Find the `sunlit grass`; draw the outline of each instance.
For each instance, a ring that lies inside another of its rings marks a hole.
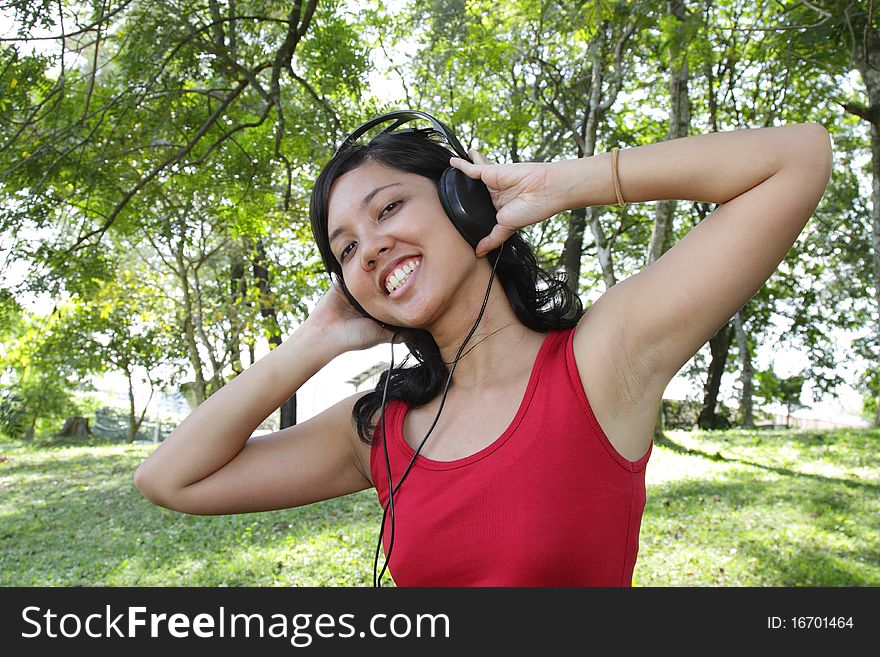
[[[0,449],[0,529],[0,586],[369,586],[372,582],[373,558],[381,513],[373,490],[297,509],[232,516],[188,516],[156,507],[142,498],[132,483],[132,473],[153,447],[144,445],[39,446],[5,443]],[[876,455],[880,432],[846,431],[829,432],[731,431],[709,433],[668,431],[666,440],[656,445],[647,470],[648,496],[634,578],[635,586],[880,586],[880,469]]]
[[[667,432],[667,441],[657,446],[647,470],[648,500],[642,526],[640,554],[633,583],[643,586],[875,586],[880,585],[880,470],[876,453],[880,433],[852,431],[823,432],[731,431],[727,432]]]
[[[369,491],[297,509],[229,516],[192,516],[165,510],[146,501],[131,483],[134,470],[151,450],[152,446],[104,446],[37,449],[4,445],[2,452],[8,459],[0,465],[0,580],[2,586],[358,586],[372,584],[372,558],[379,518],[375,494]]]

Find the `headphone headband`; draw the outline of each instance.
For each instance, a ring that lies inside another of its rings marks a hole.
[[[349,147],[360,137],[374,127],[389,122],[393,124],[382,130],[380,134],[393,131],[404,124],[417,119],[424,119],[430,122],[435,130],[441,134],[452,147],[457,156],[468,161],[472,161],[459,141],[448,127],[436,118],[425,112],[418,110],[397,110],[380,115],[363,123],[348,135],[334,153],[334,157]]]

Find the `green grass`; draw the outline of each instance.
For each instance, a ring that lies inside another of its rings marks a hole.
[[[0,444],[0,586],[370,586],[380,510],[373,490],[297,509],[232,516],[189,516],[161,509],[144,500],[132,484],[132,473],[153,447],[149,445],[92,444],[88,446]],[[647,470],[648,496],[634,578],[635,586],[880,586],[880,470],[876,454],[880,439],[879,431],[794,432],[768,431],[668,432],[666,440],[656,445]]]
[[[5,445],[0,450],[8,459],[0,465],[0,586],[363,586],[371,584],[378,504],[372,491],[296,509],[229,516],[191,516],[162,509],[145,500],[133,486],[132,473],[153,448],[147,445],[33,448]]]
[[[647,469],[648,500],[642,526],[639,557],[634,577],[634,586],[873,586],[880,584],[880,469],[877,455],[880,431],[838,431],[789,431],[668,432],[666,440],[657,445]]]

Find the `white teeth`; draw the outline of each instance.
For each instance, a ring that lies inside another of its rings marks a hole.
[[[404,266],[396,268],[392,274],[386,279],[386,288],[389,293],[391,293],[397,289],[407,280],[409,276],[420,264],[420,259],[408,261]]]

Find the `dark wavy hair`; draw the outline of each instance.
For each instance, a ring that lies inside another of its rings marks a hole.
[[[341,176],[371,160],[400,171],[417,174],[438,182],[453,153],[439,143],[443,136],[432,129],[382,132],[365,145],[353,145],[337,153],[326,165],[316,180],[310,199],[310,218],[312,230],[326,271],[340,282],[347,299],[365,316],[370,317],[345,287],[341,266],[331,251],[328,233],[328,211],[331,186]],[[540,267],[532,249],[519,233],[514,233],[504,244],[496,270],[496,275],[517,318],[530,328],[542,332],[573,327],[584,312],[581,300],[563,281]],[[352,414],[360,439],[368,445],[372,444],[375,426],[371,420],[382,405],[382,391],[389,376],[387,400],[402,400],[414,408],[425,404],[442,392],[449,372],[433,336],[427,330],[388,326],[399,331],[416,365],[404,367],[407,361],[382,373],[375,389],[362,397],[355,403]],[[499,256],[497,249],[488,255],[492,263]]]

